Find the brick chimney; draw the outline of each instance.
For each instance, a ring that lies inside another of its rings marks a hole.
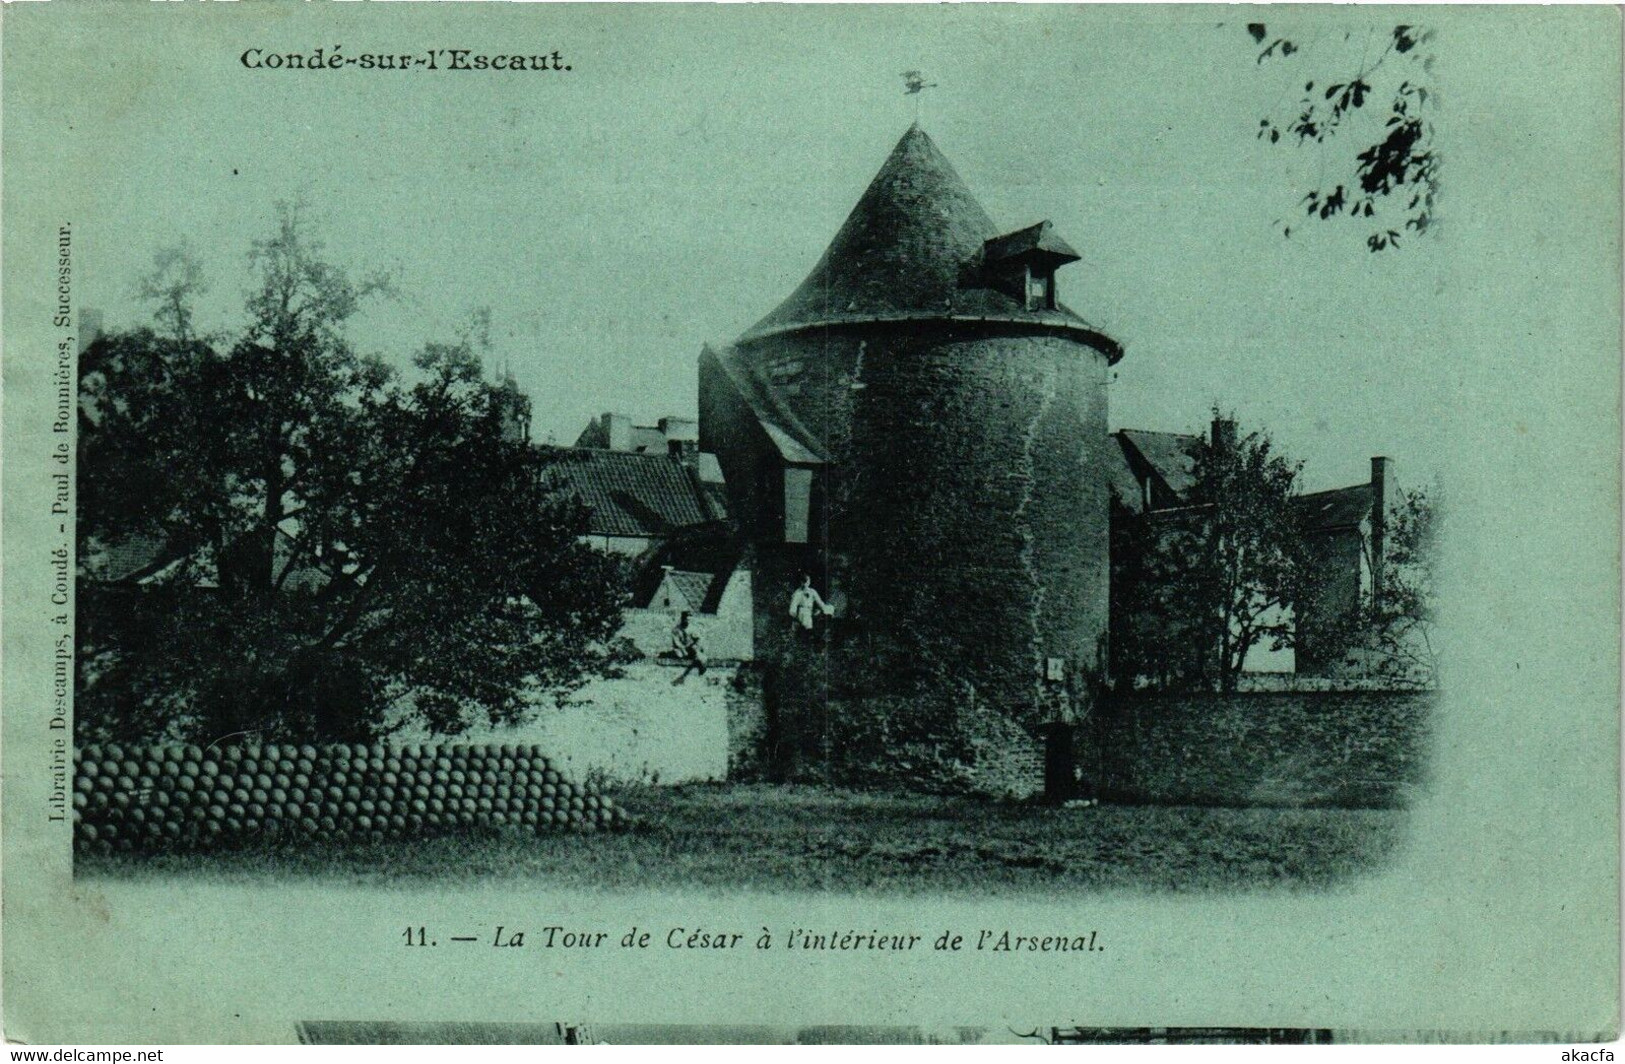
[[[607,448],[614,451],[632,451],[632,424],[630,416],[605,412],[602,416],[601,422]]]
[[[1384,576],[1384,561],[1386,545],[1386,524],[1389,505],[1389,475],[1390,459],[1383,456],[1372,456],[1370,482],[1372,498],[1372,509],[1370,521],[1371,586],[1373,604],[1377,603],[1382,595]]]

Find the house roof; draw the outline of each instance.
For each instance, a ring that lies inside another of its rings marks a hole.
[[[713,485],[702,484],[695,471],[687,464],[664,453],[622,452],[588,448],[551,448],[558,458],[556,465],[590,511],[589,530],[593,535],[657,537],[670,535],[682,529],[726,519],[725,495]]]
[[[667,576],[674,577],[678,587],[693,609],[700,612],[715,613],[732,574],[738,569],[749,565],[742,544],[733,539],[726,527],[713,524],[684,530],[665,540],[651,556],[639,576],[636,586],[640,602],[649,603]]]
[[[1184,434],[1125,429],[1113,434],[1120,446],[1109,451],[1107,475],[1109,484],[1124,504],[1137,512],[1141,506],[1139,479],[1143,468],[1147,467],[1165,482],[1176,498],[1183,499],[1195,483],[1194,447],[1201,444],[1203,437]],[[1356,527],[1370,515],[1374,499],[1372,486],[1368,483],[1295,496],[1293,503],[1305,530],[1324,531]]]
[[[1114,439],[1120,445],[1108,447],[1106,454],[1106,469],[1108,486],[1121,504],[1137,512],[1142,508],[1142,492],[1139,481],[1125,452],[1120,435],[1114,434]]]
[[[745,341],[785,331],[832,324],[915,319],[1018,322],[1077,330],[1113,362],[1121,356],[1121,347],[1065,307],[1030,310],[1018,295],[991,287],[977,275],[987,241],[1002,238],[999,229],[924,131],[915,124],[904,134],[809,275],[785,301],[744,334]],[[1042,224],[1006,236],[1019,242],[1030,232],[1035,247],[1044,237]],[[1049,237],[1052,246],[1066,247],[1057,237]]]
[[[668,437],[662,429],[656,426],[635,426],[630,426],[627,451],[666,454]],[[577,438],[574,447],[609,448],[610,442],[605,425],[601,419],[593,418]]]
[[[1127,442],[1176,495],[1182,497],[1194,483],[1195,460],[1192,449],[1201,444],[1201,436],[1133,429],[1123,429],[1116,434],[1120,440]]]
[[[167,583],[178,575],[189,579],[196,587],[213,588],[220,586],[220,565],[211,547],[184,550],[165,537],[148,533],[137,533],[107,544],[92,539],[81,557],[82,573],[87,579],[103,585],[147,586]],[[333,578],[329,572],[297,549],[300,524],[297,518],[288,518],[278,527],[273,547],[273,564],[276,583],[285,589],[319,588]],[[228,544],[226,553],[228,570],[243,555],[244,545],[252,540],[247,537]],[[344,569],[347,574],[355,571],[353,565]]]
[[[160,536],[148,533],[137,533],[99,548],[93,545],[82,560],[88,575],[101,582],[109,583],[140,582],[166,567],[179,556],[167,550],[167,540]]]
[[[766,435],[785,462],[800,465],[821,465],[827,462],[827,455],[816,437],[795,414],[770,382],[739,357],[736,349],[726,345],[717,346],[705,345],[701,353],[702,360],[710,359],[721,369],[729,382],[751,410]]]
[[[633,426],[631,430],[631,449],[635,452],[648,452],[664,454],[667,452],[667,439],[664,433],[655,427],[647,426]]]
[[[1293,501],[1305,528],[1312,531],[1321,531],[1357,527],[1371,515],[1374,499],[1372,484],[1367,483],[1301,495]]]
[[[600,447],[607,446],[607,442],[601,442],[604,438],[603,428],[599,418],[593,417],[579,434],[574,444],[575,447]]]
[[[664,577],[679,591],[691,610],[702,611],[717,575],[713,573],[673,570]]]
[[[993,262],[1037,256],[1056,266],[1079,260],[1081,256],[1056,233],[1051,222],[1043,221],[1001,236],[988,239],[984,244],[984,256],[987,261]]]

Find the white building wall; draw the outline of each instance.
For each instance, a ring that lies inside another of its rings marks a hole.
[[[751,573],[741,568],[732,574],[720,597],[716,613],[691,612],[690,628],[699,637],[706,659],[713,661],[747,661],[754,660]],[[651,658],[671,650],[671,631],[682,611],[675,606],[671,609],[628,609],[620,634],[630,639],[643,654]]]
[[[537,744],[569,778],[601,777],[617,783],[665,784],[726,779],[728,770],[730,703],[742,697],[734,689],[736,669],[730,666],[710,667],[703,676],[672,664],[648,661],[629,664],[618,678],[594,680],[561,701],[536,699],[531,721],[518,727],[480,725],[454,738],[454,742]],[[415,728],[392,735],[392,742],[408,744],[440,741]]]

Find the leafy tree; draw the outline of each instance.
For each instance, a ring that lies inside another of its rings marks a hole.
[[[506,431],[515,394],[484,382],[475,337],[427,346],[415,361],[420,379],[410,385],[379,359],[357,354],[343,329],[364,299],[387,290],[378,278],[357,282],[327,260],[296,208],[283,207],[271,237],[253,244],[246,327],[228,344],[195,337],[184,297],[165,287],[153,292],[164,334],[141,329],[92,344],[82,362],[81,557],[86,559],[79,708],[88,731],[110,735],[214,738],[247,730],[268,738],[370,738],[391,725],[417,720],[437,733],[456,733],[480,716],[493,722],[517,721],[536,692],[567,690],[616,663],[624,580],[619,562],[580,543],[586,516],[549,468],[550,457]],[[95,580],[131,550],[152,556],[140,588],[108,587]]]
[[[1193,444],[1194,480],[1182,507],[1118,522],[1113,537],[1112,669],[1117,683],[1234,690],[1249,653],[1257,647],[1286,648],[1295,643],[1294,606],[1315,596],[1321,577],[1296,519],[1293,502],[1300,466],[1278,454],[1268,434],[1259,430],[1237,438],[1233,421],[1216,416],[1216,424],[1226,431]]]
[[[1209,670],[1209,656],[1201,652],[1203,638],[1201,619],[1178,600],[1176,591],[1185,563],[1171,550],[1161,548],[1160,537],[1164,528],[1189,516],[1171,512],[1130,516],[1119,511],[1114,517],[1111,528],[1109,634],[1110,674],[1114,685],[1131,689],[1141,685],[1164,691],[1202,686]]]
[[[189,246],[181,245],[162,249],[155,255],[153,269],[139,281],[138,290],[140,298],[156,307],[154,316],[168,337],[183,343],[195,338],[193,322],[193,301],[208,290],[201,263],[196,254]]]
[[[1381,558],[1371,558],[1371,546],[1367,543],[1367,563],[1381,574],[1371,593],[1363,599],[1349,642],[1348,665],[1392,687],[1434,688],[1438,683],[1439,653],[1436,637],[1436,573],[1440,526],[1437,508],[1438,488],[1406,490],[1388,509]]]
[[[1432,228],[1440,167],[1431,115],[1436,102],[1429,86],[1433,66],[1432,31],[1405,23],[1381,31],[1319,32],[1306,41],[1273,33],[1262,23],[1250,23],[1246,29],[1258,49],[1257,64],[1294,64],[1305,81],[1300,100],[1285,116],[1267,115],[1259,121],[1258,137],[1272,144],[1313,145],[1320,152],[1320,177],[1300,200],[1309,219],[1326,220],[1340,216],[1355,220],[1367,229],[1366,244],[1373,251],[1396,247],[1405,232],[1420,235]],[[1327,57],[1326,48],[1359,46],[1358,61]],[[1382,117],[1369,114],[1370,103],[1387,107]],[[1283,235],[1290,237],[1294,226],[1282,223]]]

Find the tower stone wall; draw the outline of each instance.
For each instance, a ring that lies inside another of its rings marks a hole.
[[[831,671],[880,688],[921,675],[966,686],[990,706],[1032,727],[1067,713],[1099,667],[1106,632],[1108,503],[1105,476],[1107,375],[1105,354],[1066,336],[1021,327],[910,323],[813,331],[741,345],[741,354],[760,370],[799,365],[786,402],[818,438],[830,460],[821,475],[811,544],[768,551],[758,575],[759,640],[768,649],[793,637],[784,608],[804,567],[838,608],[829,646]]]
[[[700,447],[719,455],[742,531],[751,540],[758,660],[763,662],[770,759],[779,764],[836,764],[849,747],[900,744],[900,767],[956,749],[955,773],[972,761],[1031,765],[1054,730],[1088,711],[1104,665],[1109,592],[1107,379],[1121,348],[1055,299],[1054,270],[1079,257],[1044,222],[1001,235],[933,143],[916,127],[904,135],[806,281],[734,344],[701,353]],[[835,611],[811,636],[791,620],[787,605],[804,572]],[[1012,744],[1013,758],[988,752]]]

